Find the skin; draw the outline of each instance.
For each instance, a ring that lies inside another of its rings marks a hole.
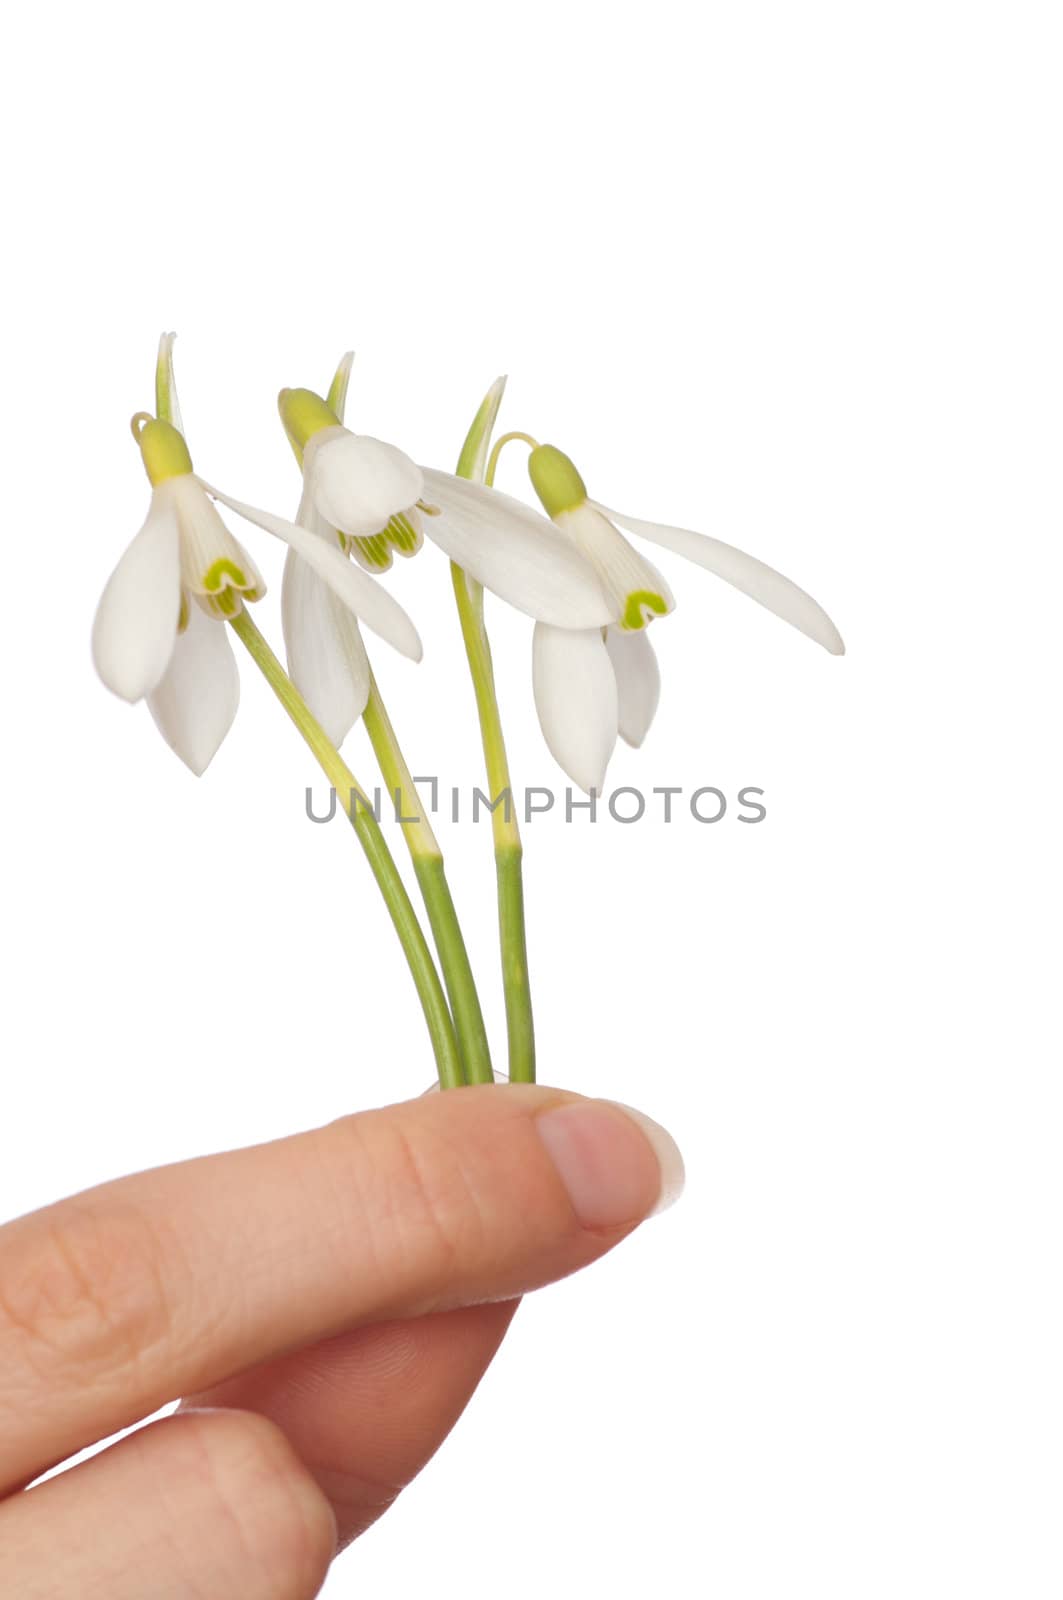
[[[446,1438],[496,1351],[523,1293],[587,1265],[628,1235],[657,1202],[662,1177],[652,1145],[621,1109],[541,1087],[511,1085],[464,1089],[354,1116],[284,1140],[121,1178],[0,1227],[0,1594],[35,1600],[76,1594],[80,1600],[302,1600],[317,1593],[334,1556],[385,1511]],[[45,1470],[184,1395],[179,1409],[49,1480],[30,1486]]]

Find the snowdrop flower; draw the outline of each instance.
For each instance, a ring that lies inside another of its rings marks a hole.
[[[97,672],[111,691],[132,703],[144,698],[163,737],[197,776],[205,770],[232,724],[239,698],[239,677],[224,621],[264,594],[266,586],[249,555],[228,530],[212,501],[219,501],[291,546],[342,603],[402,652],[419,660],[421,643],[406,613],[384,590],[306,530],[229,497],[195,475],[185,438],[173,423],[139,413],[132,423],[153,492],[146,521],[120,560],[103,593],[94,622],[92,645]],[[165,335],[159,361],[168,356]]]
[[[641,745],[656,712],[660,685],[658,663],[646,633],[649,622],[673,610],[674,602],[665,580],[619,531],[615,524],[716,574],[838,656],[845,650],[837,628],[815,600],[779,572],[730,545],[697,532],[635,519],[590,500],[583,480],[571,460],[554,446],[533,447],[528,462],[533,487],[552,521],[595,570],[612,607],[608,628],[560,628],[542,619],[536,624],[533,647],[533,681],[537,709],[546,742],[562,769],[584,790],[601,789],[618,733],[631,746]]]
[[[282,422],[303,467],[304,483],[297,519],[321,548],[338,546],[370,573],[390,568],[394,554],[413,556],[427,537],[472,578],[536,620],[561,629],[596,629],[610,622],[614,610],[595,571],[571,541],[535,510],[497,491],[447,473],[420,467],[394,445],[349,431],[341,422],[342,400],[351,358],[346,356],[332,393],[336,408],[308,389],[285,389],[278,398]],[[339,743],[365,707],[369,691],[369,666],[356,624],[346,617],[294,548],[286,563],[283,609],[290,674],[334,743]]]

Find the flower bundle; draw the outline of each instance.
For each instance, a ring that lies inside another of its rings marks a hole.
[[[173,334],[160,339],[153,412],[134,415],[132,429],[152,489],[147,518],[107,582],[93,625],[93,656],[103,683],[128,702],[144,699],[166,742],[197,776],[205,771],[232,724],[240,698],[233,634],[267,680],[340,798],[387,905],[424,1011],[442,1088],[488,1082],[495,1076],[478,994],[439,847],[374,678],[366,632],[415,661],[423,654],[416,626],[380,578],[429,542],[449,560],[454,599],[476,699],[492,813],[510,1081],[535,1081],[535,1051],[524,922],[522,850],[511,785],[485,617],[485,590],[534,619],[532,674],[536,706],[546,745],[572,782],[592,795],[600,791],[617,738],[641,746],[657,710],[661,678],[648,632],[676,607],[670,585],[628,534],[714,573],[837,656],[845,651],[840,635],[823,608],[792,581],[750,555],[702,533],[634,518],[594,501],[569,455],[523,431],[494,434],[506,380],[489,389],[466,436],[454,474],[417,464],[399,448],[343,425],[352,356],[344,355],[326,394],[286,387],[278,396],[281,421],[302,472],[302,496],[293,522],[233,497],[196,475],[182,423],[173,372]],[[394,795],[431,936],[427,935],[366,793],[339,753],[345,736],[361,718],[389,792]],[[252,557],[224,521],[219,506],[286,544],[282,612],[287,671],[251,617],[250,608],[266,590]],[[500,451],[511,443],[527,447],[529,480],[542,512],[493,488]]]

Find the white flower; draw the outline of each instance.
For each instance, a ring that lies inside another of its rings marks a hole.
[[[674,602],[666,582],[617,529],[614,523],[711,571],[793,625],[834,655],[844,654],[844,644],[833,622],[815,600],[782,574],[732,546],[696,532],[632,518],[589,500],[583,481],[570,459],[553,446],[536,446],[528,458],[533,487],[553,521],[594,568],[611,603],[610,626],[576,631],[538,622],[533,645],[533,676],[537,711],[546,741],[560,766],[581,788],[600,790],[617,735],[636,747],[643,741],[657,709],[660,681],[656,657],[645,631],[651,621],[673,610]]]
[[[491,488],[418,465],[393,445],[348,430],[341,421],[350,356],[342,362],[328,402],[307,389],[282,390],[278,403],[284,425],[303,467],[304,487],[296,521],[324,548],[339,545],[371,573],[389,569],[394,555],[413,556],[426,536],[473,578],[523,612],[554,627],[584,629],[605,626],[613,611],[595,571],[570,541],[535,510]],[[283,618],[290,674],[333,742],[340,743],[365,706],[369,691],[369,666],[358,629],[293,550],[286,562],[283,596]]]
[[[282,591],[282,619],[289,675],[334,745],[339,746],[365,707],[370,694],[371,668],[356,618],[308,563],[290,549],[285,561]],[[328,526],[313,504],[305,486],[295,520],[321,541],[323,548],[337,549],[335,530]]]
[[[165,740],[197,775],[203,773],[232,724],[240,694],[233,651],[222,623],[265,592],[265,585],[249,555],[226,528],[212,500],[218,500],[297,550],[335,596],[402,652],[419,660],[421,643],[407,615],[385,591],[306,530],[222,494],[195,475],[184,438],[172,423],[139,413],[133,426],[153,490],[145,523],[121,559],[104,590],[93,625],[93,655],[99,675],[112,691],[132,703],[144,697]]]
[[[304,468],[304,492],[297,519],[325,544],[334,539],[370,572],[390,568],[394,554],[413,555],[427,537],[473,579],[534,620],[533,681],[539,719],[549,748],[571,780],[586,791],[600,790],[618,734],[634,746],[643,742],[660,697],[658,663],[645,631],[649,622],[670,612],[675,603],[664,577],[620,532],[611,519],[715,572],[837,654],[845,649],[834,625],[814,600],[772,568],[717,540],[689,531],[636,521],[591,502],[574,464],[553,446],[534,446],[530,459],[531,479],[551,520],[483,483],[422,467],[388,443],[351,433],[341,422],[349,355],[326,402],[308,389],[283,390],[279,401],[282,420]],[[366,704],[370,675],[358,631],[290,554],[286,569],[284,615],[291,674],[333,739],[339,743]],[[481,407],[475,472],[483,473],[487,443],[505,383],[499,379]]]

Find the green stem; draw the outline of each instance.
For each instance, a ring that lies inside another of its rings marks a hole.
[[[493,1076],[488,1039],[468,953],[445,872],[443,856],[425,812],[423,804],[400,747],[375,680],[371,677],[370,693],[363,720],[407,843],[431,926],[453,1016],[467,1083],[493,1083]]]
[[[535,1082],[534,1030],[528,971],[522,876],[522,849],[495,686],[490,648],[483,620],[483,590],[456,565],[452,564],[452,582],[477,704],[492,813],[504,995],[506,1009],[510,1081]]]
[[[461,1086],[464,1080],[454,1026],[435,964],[415,911],[367,797],[313,715],[244,607],[230,623],[312,752],[348,816],[383,895],[411,971],[426,1020],[436,1058],[439,1080],[443,1089]]]
[[[484,622],[482,586],[452,563],[452,579],[463,638],[476,699],[492,809],[502,967],[507,1026],[510,1081],[535,1081],[535,1042],[528,970],[522,872],[522,849],[496,692],[490,648]],[[457,465],[457,475],[472,481],[491,483],[497,454],[489,460],[490,441],[505,385],[500,378],[485,396],[466,438]]]

